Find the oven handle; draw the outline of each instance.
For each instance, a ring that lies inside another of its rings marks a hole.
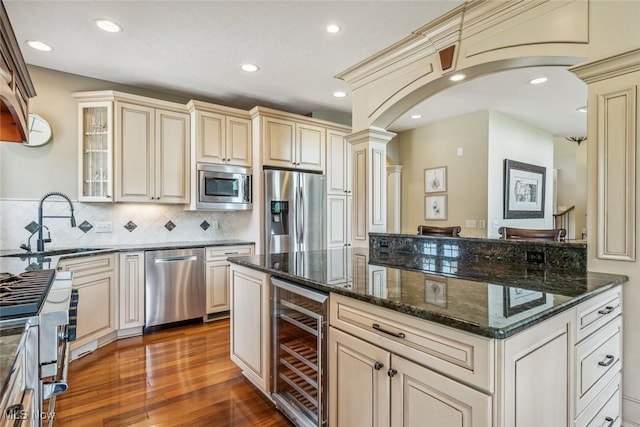
[[[43,382],[42,386],[43,400],[49,399],[58,395],[65,392],[68,388],[68,355],[70,344],[69,342],[65,342],[63,354],[60,360],[62,363],[62,373],[61,378],[57,380],[48,382]]]

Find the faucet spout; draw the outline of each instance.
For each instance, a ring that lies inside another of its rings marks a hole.
[[[44,251],[44,242],[51,242],[51,238],[43,239],[43,227],[44,229],[43,220],[45,218],[69,218],[71,227],[76,227],[76,221],[74,215],[74,207],[72,202],[68,196],[63,193],[59,192],[51,192],[44,195],[40,200],[38,210],[38,223],[39,227],[38,232],[37,251]],[[43,213],[43,204],[45,200],[52,196],[58,196],[64,198],[68,202],[70,210],[70,215],[66,216],[45,216]]]

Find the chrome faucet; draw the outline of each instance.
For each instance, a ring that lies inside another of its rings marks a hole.
[[[51,238],[43,239],[43,228],[45,228],[43,224],[43,218],[69,218],[71,227],[76,227],[76,221],[74,215],[74,209],[73,204],[68,196],[60,192],[51,192],[46,194],[40,199],[38,211],[38,223],[39,227],[37,231],[38,231],[37,249],[38,252],[44,251],[44,242],[51,242]],[[52,196],[59,196],[67,200],[70,208],[70,216],[43,216],[43,203],[47,198]]]

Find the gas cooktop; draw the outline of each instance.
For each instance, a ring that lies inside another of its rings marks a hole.
[[[8,273],[0,273],[0,320],[24,317],[30,316],[38,314],[41,306],[55,277],[55,269],[44,270],[30,271],[15,275]]]

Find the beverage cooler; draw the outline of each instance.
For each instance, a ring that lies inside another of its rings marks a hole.
[[[279,410],[287,416],[297,426],[320,427],[328,425],[327,406],[327,334],[328,295],[295,284],[271,278],[273,302],[272,320],[273,334],[273,397]]]

